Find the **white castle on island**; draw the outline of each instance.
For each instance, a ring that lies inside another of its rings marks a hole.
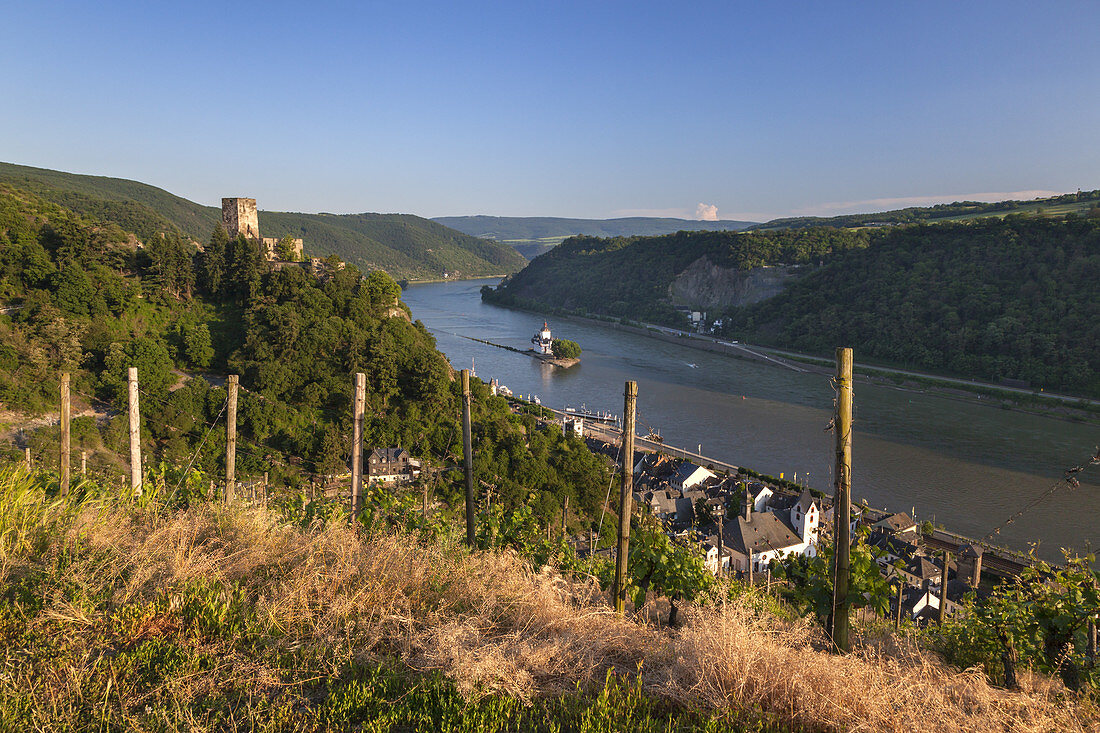
[[[548,323],[544,321],[542,330],[533,335],[531,341],[537,348],[538,352],[544,355],[552,355],[553,341]]]

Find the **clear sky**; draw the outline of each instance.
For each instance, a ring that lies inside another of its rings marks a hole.
[[[1025,197],[1100,187],[1100,4],[1093,2],[643,2],[300,2],[38,2],[8,2],[0,27],[0,160],[63,170],[138,179],[208,205],[225,196],[254,196],[265,210],[604,217],[631,215],[714,216],[748,219],[872,210],[966,198]]]

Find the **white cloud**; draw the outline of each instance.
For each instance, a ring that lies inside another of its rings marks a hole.
[[[937,204],[964,201],[994,202],[1008,200],[1027,200],[1061,195],[1063,192],[1040,190],[1025,190],[1025,191],[930,195],[890,198],[882,198],[841,202],[828,202],[793,210],[790,216],[829,216],[853,213],[866,213],[918,206],[929,206]]]
[[[696,206],[695,218],[704,221],[718,221],[718,209],[716,205],[700,203]]]

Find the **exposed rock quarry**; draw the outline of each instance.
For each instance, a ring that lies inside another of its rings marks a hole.
[[[702,309],[721,309],[726,307],[753,304],[767,299],[781,292],[790,278],[794,276],[797,266],[767,266],[754,268],[748,271],[719,267],[711,262],[706,255],[694,262],[676,277],[669,287],[669,297],[675,305],[686,305]]]

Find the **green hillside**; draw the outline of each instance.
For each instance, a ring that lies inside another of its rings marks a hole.
[[[473,216],[435,217],[434,221],[474,236],[512,242],[535,242],[565,238],[576,235],[607,237],[632,236],[653,236],[673,233],[679,231],[736,231],[752,226],[753,222],[727,220],[715,221],[705,221],[674,218],[640,217],[628,217],[602,220],[552,217],[499,217],[478,215]]]
[[[557,308],[562,310],[683,325],[683,316],[675,311],[668,298],[669,285],[690,265],[703,257],[719,267],[746,270],[763,265],[816,263],[838,250],[867,246],[872,235],[870,231],[818,228],[813,230],[752,233],[718,232],[680,232],[663,236],[607,239],[575,236],[533,261],[494,290],[486,290],[484,299],[503,304]]]
[[[803,228],[818,226],[849,227],[879,226],[928,222],[959,221],[982,217],[1001,217],[1013,214],[1020,214],[1040,216],[1063,216],[1069,213],[1084,214],[1100,206],[1100,189],[1026,201],[1016,200],[993,202],[965,201],[934,205],[929,207],[912,207],[882,212],[840,215],[832,217],[798,217],[777,219],[750,227],[754,229]]]
[[[291,213],[260,211],[261,234],[279,237],[290,234],[304,238],[306,255],[321,256],[335,255],[364,269],[384,269],[393,276],[406,278],[469,277],[511,273],[523,266],[524,259],[506,245],[466,235],[419,216],[395,214],[360,214],[342,215]],[[109,221],[144,239],[157,232],[175,231],[202,243],[221,219],[218,208],[200,205],[147,184],[124,179],[81,175],[0,162],[0,183],[7,183],[76,212]]]
[[[844,254],[767,302],[731,311],[722,331],[731,337],[826,355],[838,344],[851,345],[865,358],[911,368],[994,381],[1009,378],[1052,390],[1100,398],[1100,221],[1073,217],[1068,220],[1011,217],[973,222],[910,226],[889,230],[869,248]]]

